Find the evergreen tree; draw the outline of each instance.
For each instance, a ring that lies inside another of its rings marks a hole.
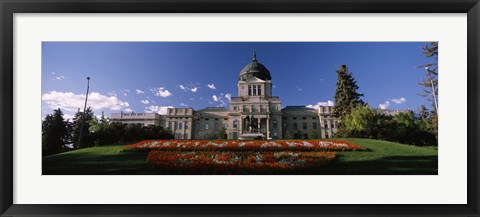
[[[88,107],[85,112],[85,116],[83,116],[83,112],[81,112],[79,108],[73,118],[73,126],[72,139],[75,144],[75,147],[78,147],[78,141],[80,133],[81,126],[83,121],[83,118],[85,118],[85,124],[83,129],[82,138],[82,143],[80,148],[89,147],[93,147],[94,143],[92,135],[89,130],[90,126],[90,122],[94,119],[94,115],[90,107]]]
[[[357,83],[354,78],[352,72],[349,72],[347,66],[342,64],[336,72],[337,74],[337,80],[335,97],[334,115],[340,118],[342,121],[344,117],[351,113],[352,109],[360,105],[360,106],[366,104],[359,98],[364,96],[361,94],[357,93],[358,87]]]
[[[67,128],[68,123],[64,120],[62,111],[60,109],[56,109],[52,115],[48,114],[42,122],[42,153],[44,156],[57,153],[62,152],[65,144],[68,142],[69,137],[68,126]]]
[[[432,103],[433,110],[431,120],[431,130],[438,138],[438,76],[438,42],[427,42],[423,48],[422,46],[422,53],[428,58],[433,58],[433,61],[431,63],[420,66],[417,68],[423,68],[426,72],[424,77],[419,84],[423,89],[423,93],[419,94],[420,95],[427,98],[428,102]]]

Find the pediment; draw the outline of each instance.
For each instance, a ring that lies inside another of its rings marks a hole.
[[[265,81],[256,77],[251,77],[253,78],[250,78],[244,82],[248,83],[254,83],[261,82],[265,82]]]

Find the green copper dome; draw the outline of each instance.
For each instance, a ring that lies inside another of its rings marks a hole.
[[[255,51],[253,51],[253,58],[252,62],[246,65],[241,71],[239,76],[239,80],[241,81],[245,81],[253,77],[256,77],[263,80],[271,80],[271,76],[269,70],[262,64],[257,61]]]

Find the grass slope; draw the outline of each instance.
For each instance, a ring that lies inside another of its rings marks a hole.
[[[383,175],[406,174],[410,175],[419,174],[438,174],[438,152],[435,147],[416,147],[390,142],[366,139],[349,139],[344,139],[345,140],[367,147],[370,151],[354,152],[337,152],[337,157],[332,164],[315,171],[299,171],[300,174],[309,174],[374,175]],[[44,175],[66,175],[70,174],[75,175],[85,175],[114,174],[131,175],[154,174],[158,173],[146,163],[146,159],[147,153],[135,152],[118,152],[125,145],[114,145],[82,149],[44,157],[42,166]]]

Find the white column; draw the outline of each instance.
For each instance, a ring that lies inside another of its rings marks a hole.
[[[257,118],[257,126],[259,133],[260,131],[260,122],[261,118]]]
[[[266,118],[267,124],[267,139],[271,138],[270,137],[269,126],[269,117],[267,114],[267,120]]]

